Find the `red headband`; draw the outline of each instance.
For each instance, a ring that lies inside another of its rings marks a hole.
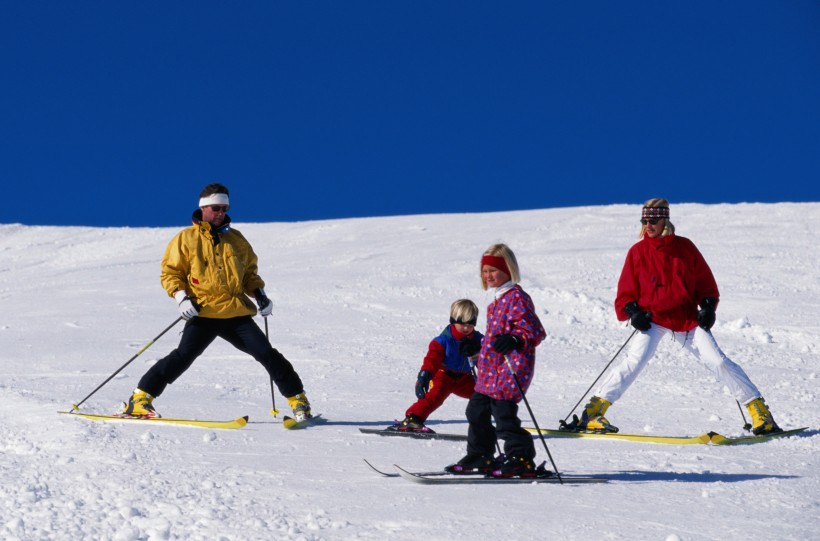
[[[506,262],[502,257],[490,255],[483,255],[481,261],[481,266],[487,265],[495,268],[503,272],[511,277],[511,274]]]

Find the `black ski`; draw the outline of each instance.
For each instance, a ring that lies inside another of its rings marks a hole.
[[[580,476],[562,474],[559,480],[558,476],[526,478],[504,478],[486,477],[482,475],[465,475],[429,476],[419,472],[410,472],[397,465],[394,465],[400,477],[413,482],[421,484],[515,484],[549,483],[560,484],[604,483],[609,480],[604,477]]]
[[[398,478],[400,474],[396,473],[391,473],[382,471],[378,469],[374,466],[367,460],[363,459],[366,464],[374,471],[382,476],[387,477]],[[425,476],[438,476],[451,475],[443,470],[439,470],[437,471],[421,472],[417,472],[417,474]]]
[[[431,430],[422,432],[401,431],[386,429],[377,429],[363,428],[359,427],[360,433],[371,434],[375,434],[383,436],[395,436],[422,439],[436,439],[452,441],[467,441],[467,435],[437,433]]]

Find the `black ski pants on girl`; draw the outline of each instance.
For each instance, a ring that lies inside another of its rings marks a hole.
[[[469,400],[466,410],[466,415],[469,422],[467,453],[485,456],[493,456],[497,439],[504,439],[504,454],[509,457],[515,456],[533,459],[536,455],[532,435],[521,427],[521,422],[518,416],[518,405],[515,401],[497,400],[480,393],[474,393]],[[491,418],[495,420],[494,428]]]
[[[222,338],[241,351],[250,355],[257,361],[263,365],[283,396],[290,397],[303,392],[303,384],[292,365],[284,356],[271,346],[266,336],[250,316],[222,319],[195,317],[186,322],[178,348],[160,360],[145,373],[139,382],[139,388],[155,397],[161,395],[167,385],[172,383],[183,374],[217,337]]]

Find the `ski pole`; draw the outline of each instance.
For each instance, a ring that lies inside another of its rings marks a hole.
[[[559,471],[552,457],[545,440],[533,412],[525,395],[524,391],[510,362],[508,356],[504,355],[505,362],[509,369],[528,411],[549,459],[558,478],[561,485],[563,482]]]
[[[143,347],[132,357],[96,388],[87,396],[82,400],[76,404],[72,404],[72,411],[78,410],[81,405],[112,379],[152,345],[169,330],[176,325],[179,321],[183,319],[181,315],[152,340]]]
[[[271,377],[270,384],[271,388],[272,406],[270,413],[275,417],[278,415],[279,411],[275,405],[275,401],[274,382]],[[267,317],[264,318],[265,326],[265,334],[269,344],[270,344],[269,334],[268,327],[268,322]]]
[[[738,400],[736,400],[739,410],[744,422],[743,426],[744,430],[749,431],[751,430],[752,426],[751,424],[747,422],[746,418],[741,405]]]
[[[585,392],[566,417],[560,421],[560,426],[563,427],[567,426],[566,421],[573,413],[602,376],[629,342],[636,333],[637,333],[638,329],[634,329],[632,333],[618,350],[612,358]]]

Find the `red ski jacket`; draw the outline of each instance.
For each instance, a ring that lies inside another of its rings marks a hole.
[[[686,238],[671,234],[653,239],[646,236],[630,248],[618,283],[618,290],[614,305],[619,321],[630,319],[623,308],[632,301],[637,302],[641,310],[652,312],[652,322],[676,332],[690,331],[697,326],[698,305],[706,297],[720,298],[718,288],[710,268],[692,241]]]

